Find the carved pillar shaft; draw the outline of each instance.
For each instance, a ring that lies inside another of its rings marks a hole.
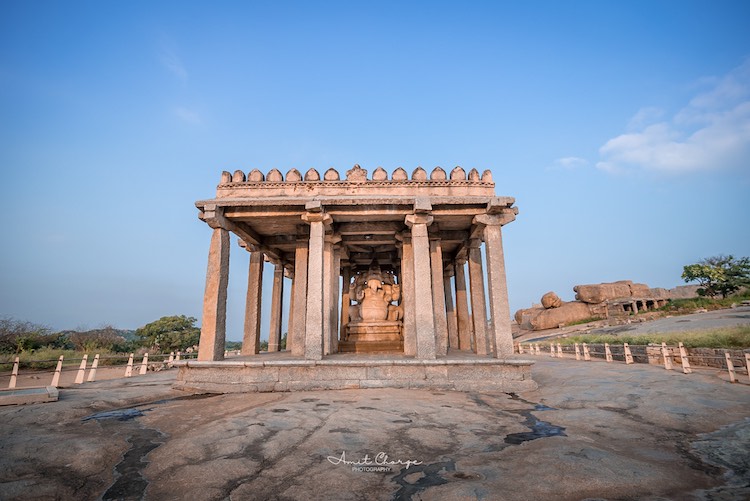
[[[430,250],[430,254],[432,285],[433,304],[434,320],[436,343],[436,355],[443,356],[447,354],[448,342],[448,327],[444,289],[443,276],[443,269],[442,250],[439,238],[429,240]]]
[[[488,285],[492,323],[492,337],[494,338],[495,354],[497,358],[507,357],[513,354],[513,343],[511,327],[503,247],[502,242],[501,225],[487,225],[484,232],[487,257],[488,279]]]
[[[315,360],[322,360],[323,352],[324,333],[327,329],[324,323],[324,303],[329,302],[324,300],[324,279],[325,231],[324,222],[327,217],[329,222],[331,217],[321,213],[307,213],[303,218],[310,226],[310,233],[308,253],[307,296],[306,319],[304,323],[305,331],[305,347],[304,354],[306,359]]]
[[[331,353],[332,323],[332,315],[333,311],[332,304],[332,294],[333,289],[332,285],[333,251],[333,245],[327,237],[324,242],[323,251],[323,288],[322,292],[323,310],[323,354],[327,355]]]
[[[471,342],[473,338],[473,324],[469,313],[468,302],[468,297],[466,283],[465,263],[456,262],[455,266],[456,307],[457,313],[458,339],[458,349],[468,351],[472,349]]]
[[[230,243],[229,232],[221,228],[215,228],[212,234],[209,252],[203,307],[202,323],[199,347],[198,359],[202,361],[214,361],[223,360],[224,356],[226,333],[226,309],[229,263],[229,247]]]
[[[482,242],[478,239],[471,239],[469,251],[469,269],[472,321],[474,334],[475,352],[479,355],[485,355],[489,354],[491,350],[487,335],[487,327],[486,304],[482,260],[480,246]]]
[[[340,287],[341,265],[341,247],[337,243],[333,248],[333,262],[331,272],[331,292],[330,296],[331,308],[331,353],[338,353],[339,331],[339,315]]]
[[[414,258],[412,242],[410,235],[403,237],[402,254],[402,304],[404,308],[403,328],[404,348],[404,354],[407,356],[416,356],[417,352],[416,329],[416,317],[414,277]]]
[[[286,346],[286,350],[292,352],[294,325],[295,299],[295,277],[293,276],[291,280],[291,286],[289,299],[288,318],[287,333]]]
[[[416,309],[416,358],[421,359],[435,359],[437,352],[435,330],[434,308],[432,288],[432,277],[430,263],[430,247],[427,226],[433,221],[431,216],[414,215],[406,217],[406,222],[411,227],[413,254],[414,286],[415,292],[419,294],[419,305]]]
[[[454,305],[450,275],[445,274],[443,280],[443,290],[446,309],[448,333],[448,344],[451,349],[458,349],[459,345],[458,336],[457,319],[456,310]]]
[[[346,340],[346,330],[349,320],[349,308],[351,304],[350,291],[349,285],[351,281],[351,269],[349,266],[345,266],[342,270],[342,283],[341,306],[340,325],[339,340]]]
[[[259,354],[260,342],[261,309],[262,289],[262,282],[264,259],[263,252],[250,252],[250,258],[248,274],[248,283],[246,301],[243,341],[241,353],[245,355]]]
[[[305,352],[307,293],[308,256],[309,252],[308,247],[308,240],[298,238],[295,251],[295,271],[294,288],[292,292],[294,296],[293,324],[294,330],[290,331],[292,355],[297,356],[304,356]]]
[[[268,348],[268,352],[278,352],[281,340],[283,295],[284,270],[283,265],[280,263],[275,265],[273,282],[272,295],[270,326]]]

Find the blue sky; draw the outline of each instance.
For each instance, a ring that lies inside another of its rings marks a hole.
[[[718,253],[750,256],[750,2],[684,1],[634,2],[89,2],[7,1],[0,3],[0,185],[5,217],[0,233],[0,313],[62,329],[110,324],[132,329],[168,314],[200,316],[210,229],[198,220],[194,201],[212,197],[222,170],[336,168],[342,173],[357,162],[368,170],[441,166],[492,169],[498,195],[516,197],[520,215],[504,232],[511,310],[527,307],[550,289],[572,301],[574,284],[630,279],[657,287],[680,286],[682,266]],[[229,299],[228,339],[240,339],[248,255],[233,245]]]

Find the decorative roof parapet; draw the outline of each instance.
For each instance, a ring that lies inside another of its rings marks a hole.
[[[318,170],[310,167],[303,176],[297,169],[291,168],[284,177],[277,168],[271,169],[266,176],[256,168],[246,175],[240,169],[233,173],[223,172],[217,190],[217,198],[265,197],[272,196],[305,196],[354,194],[371,195],[399,194],[406,188],[412,194],[443,196],[494,196],[494,184],[491,172],[487,169],[480,175],[478,169],[472,168],[467,175],[465,170],[459,166],[452,169],[449,174],[441,167],[435,167],[429,175],[421,166],[414,169],[410,177],[402,167],[396,168],[389,177],[387,170],[377,167],[369,179],[367,170],[355,165],[345,173],[347,177],[343,180],[335,168],[327,169],[322,176]]]
[[[243,171],[237,169],[233,174],[226,171],[222,172],[220,186],[228,184],[268,182],[276,183],[281,182],[293,183],[304,182],[319,182],[321,178],[320,174],[315,168],[310,168],[306,173],[303,179],[299,171],[293,168],[288,171],[285,178],[278,169],[274,168],[265,176],[257,168],[250,171],[246,177]],[[422,167],[418,167],[412,172],[411,181],[443,181],[447,180],[454,181],[463,181],[468,179],[463,167],[456,166],[448,176],[443,168],[436,166],[428,177],[426,172]],[[380,182],[389,180],[387,171],[380,166],[375,170],[371,179],[367,178],[367,170],[355,164],[353,168],[347,171],[346,179],[342,182],[353,182],[357,183],[372,181]],[[480,177],[478,170],[473,168],[469,173],[468,180],[486,183],[493,183],[492,175],[490,170],[485,170]],[[409,181],[406,171],[401,167],[397,167],[391,176],[391,181]],[[337,170],[330,167],[323,176],[323,181],[342,181]]]

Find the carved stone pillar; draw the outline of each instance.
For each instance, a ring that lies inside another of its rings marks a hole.
[[[459,348],[458,332],[456,311],[453,298],[451,280],[452,272],[445,272],[443,279],[443,290],[446,310],[448,333],[449,347],[454,350]]]
[[[435,325],[432,283],[432,276],[430,264],[430,247],[427,226],[433,222],[433,217],[421,214],[407,215],[404,222],[411,228],[413,253],[414,285],[415,294],[419,294],[419,305],[416,309],[416,359],[435,359],[437,353],[435,331]]]
[[[212,234],[209,252],[203,307],[202,323],[199,346],[198,360],[205,361],[214,361],[223,360],[225,348],[226,330],[226,309],[229,263],[229,247],[230,243],[229,232],[223,228],[215,227]]]
[[[271,313],[270,324],[268,348],[268,352],[278,352],[281,340],[283,295],[284,277],[284,270],[282,262],[275,265],[272,293]]]
[[[351,266],[345,266],[342,270],[342,283],[341,306],[340,325],[339,340],[345,340],[346,336],[346,330],[349,320],[349,308],[351,304],[350,290],[349,286],[351,281]]]
[[[474,223],[484,225],[484,236],[486,251],[489,296],[492,331],[490,335],[495,348],[495,357],[502,358],[513,354],[513,345],[504,258],[502,239],[501,226],[515,220],[515,211],[507,210],[500,215],[482,215],[474,217]]]
[[[287,332],[286,346],[285,350],[290,352],[292,351],[294,326],[295,302],[295,277],[296,276],[292,275],[291,280],[291,286],[289,300]]]
[[[337,253],[336,246],[341,240],[340,236],[332,235],[326,235],[324,243],[323,272],[323,289],[322,293],[323,303],[323,353],[327,355],[338,351],[338,343],[337,339],[338,327],[338,281],[339,273],[337,269],[336,258]]]
[[[468,351],[472,350],[473,328],[473,324],[472,319],[469,313],[467,287],[465,265],[465,261],[456,261],[454,265],[455,271],[455,279],[457,319],[459,343],[458,348],[462,350]]]
[[[244,326],[243,341],[241,353],[245,355],[259,354],[260,345],[261,306],[262,292],[262,283],[264,260],[263,253],[253,249],[249,245],[247,248],[250,252],[250,258],[248,274],[248,284],[246,298],[246,302]]]
[[[341,253],[340,236],[335,236],[333,248],[333,263],[331,271],[331,292],[330,296],[331,306],[331,353],[338,353],[339,331],[339,307],[340,295],[341,259]]]
[[[330,223],[331,217],[322,212],[308,212],[301,218],[310,225],[310,234],[308,251],[306,313],[306,319],[304,323],[305,335],[304,355],[306,359],[315,360],[322,360],[324,335],[326,328],[324,324],[324,271],[325,223]]]
[[[448,327],[444,289],[442,250],[439,238],[431,238],[429,242],[430,248],[430,256],[432,283],[433,307],[436,344],[436,354],[440,356],[446,355],[448,346]]]
[[[475,352],[479,355],[486,355],[490,353],[491,349],[487,335],[486,305],[481,250],[481,239],[471,239],[469,242],[469,269],[472,321],[474,336]]]
[[[414,258],[411,234],[405,232],[402,236],[402,263],[401,267],[402,279],[402,304],[404,309],[403,326],[404,350],[404,355],[409,356],[417,356],[416,321],[415,293],[414,282]]]
[[[307,237],[302,237],[297,239],[295,253],[295,271],[294,288],[292,292],[294,297],[293,301],[295,308],[293,311],[293,325],[294,329],[289,335],[292,339],[292,355],[297,356],[305,356],[306,332],[306,321],[308,273],[308,256],[309,252],[308,247],[309,242]]]

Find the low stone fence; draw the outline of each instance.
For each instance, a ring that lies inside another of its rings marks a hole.
[[[23,361],[19,355],[11,362],[0,363],[0,366],[13,366],[10,373],[0,374],[0,385],[8,388],[50,386],[56,388],[62,386],[61,379],[67,374],[67,381],[73,379],[70,384],[74,385],[97,381],[97,371],[106,370],[110,372],[115,369],[119,369],[121,377],[129,377],[146,374],[148,370],[160,370],[172,367],[175,362],[187,358],[193,358],[198,354],[192,353],[184,354],[178,351],[167,354],[152,355],[150,359],[148,353],[144,354],[140,361],[135,361],[134,352],[127,356],[115,356],[101,357],[97,353],[90,360],[88,354],[84,354],[82,358],[67,358],[61,356],[56,360],[43,360]],[[20,371],[21,364],[25,365],[57,362],[54,370],[47,371],[30,369]],[[32,381],[32,385],[19,385],[19,381]],[[98,365],[106,360],[109,365]],[[7,386],[3,384],[6,377],[8,378]],[[75,372],[75,380],[71,377]]]
[[[653,345],[603,344],[576,343],[572,345],[563,345],[559,343],[515,343],[515,349],[518,354],[545,355],[555,358],[573,357],[577,360],[589,361],[594,358],[604,359],[608,362],[623,362],[627,364],[641,363],[645,364],[662,365],[670,371],[677,366],[686,374],[692,373],[692,367],[710,367],[726,371],[730,382],[737,382],[737,374],[745,375],[750,383],[750,349],[738,350],[703,348],[686,348],[681,342],[677,346]]]

